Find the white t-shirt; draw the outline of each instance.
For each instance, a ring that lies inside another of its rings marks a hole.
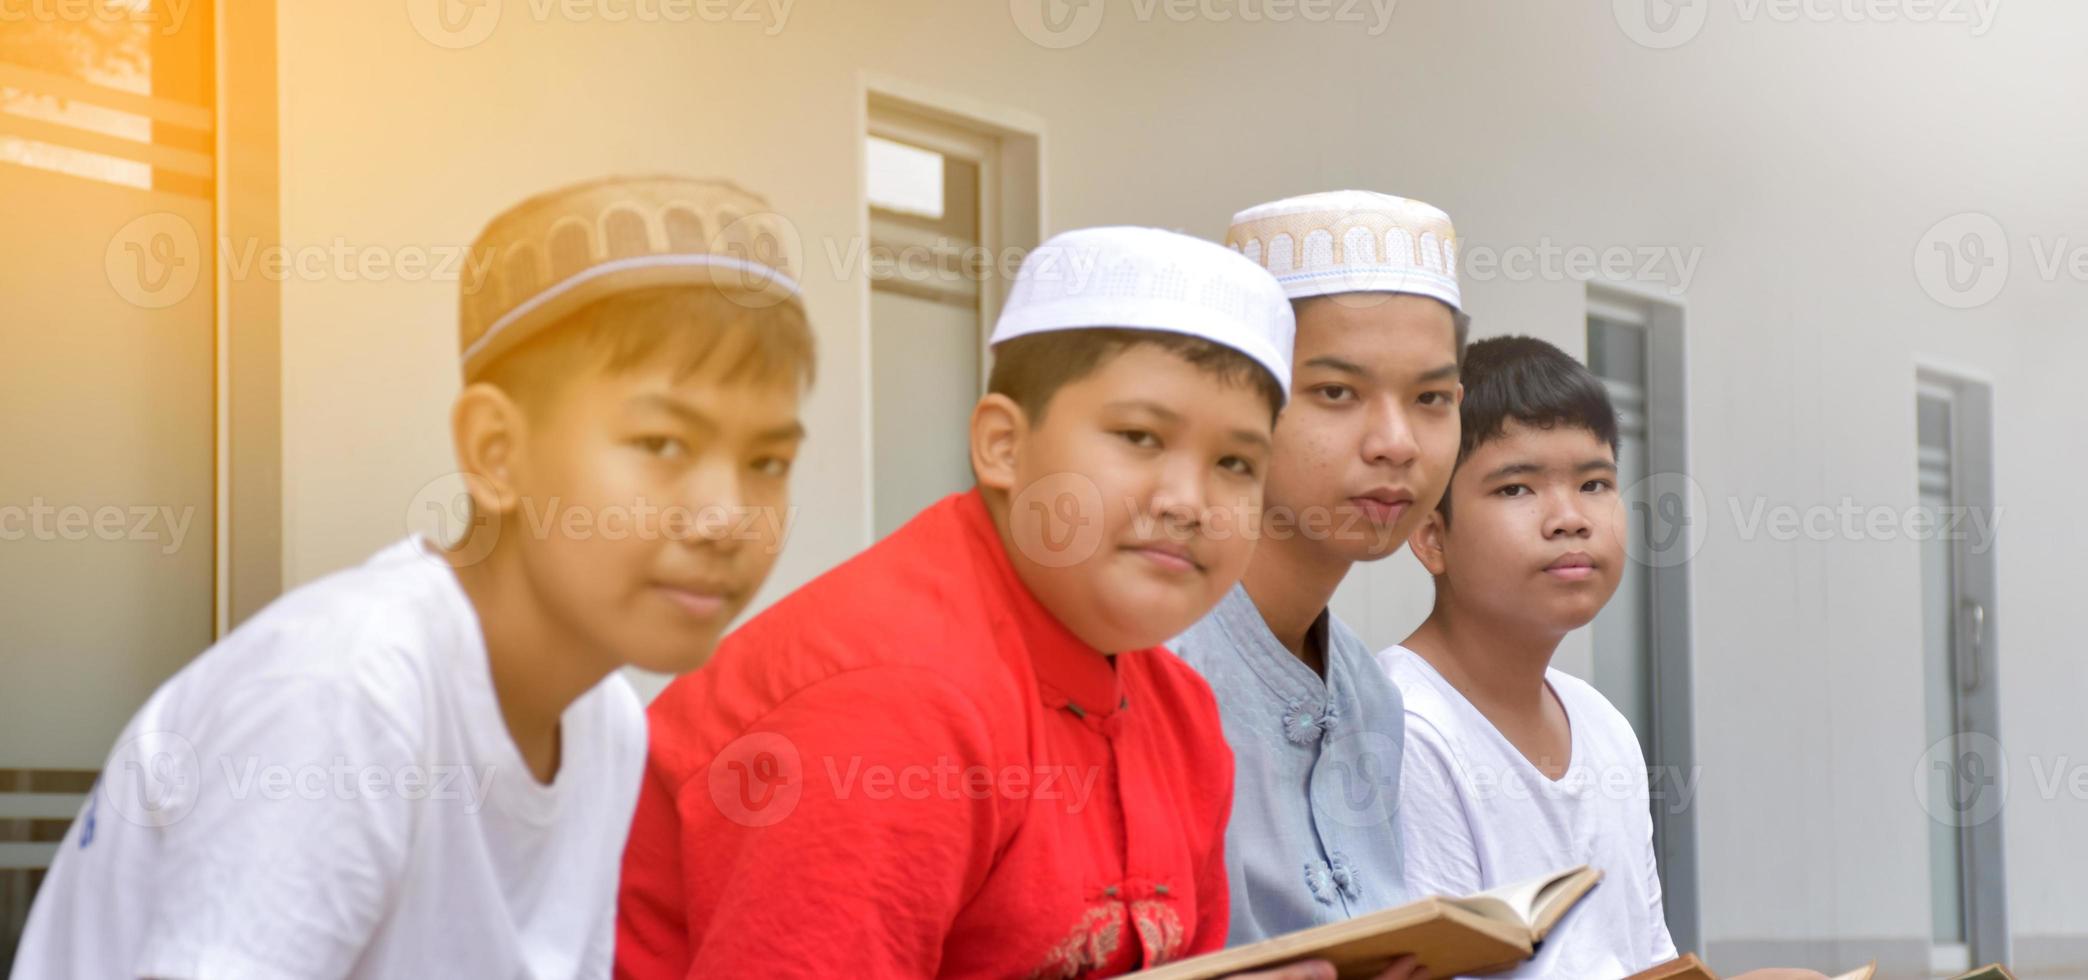
[[[127,726],[40,890],[15,962],[20,978],[529,977],[607,977],[611,968],[620,862],[641,779],[647,740],[642,706],[616,672],[575,701],[562,716],[560,769],[552,785],[539,784],[527,769],[500,714],[476,613],[450,570],[418,539],[408,539],[354,568],[291,591],[162,684]]]
[[[1529,962],[1502,976],[1595,979],[1626,976],[1677,955],[1664,921],[1642,750],[1628,722],[1600,693],[1582,680],[1552,668],[1545,674],[1571,722],[1571,757],[1566,774],[1556,783],[1539,770],[1422,657],[1401,645],[1380,652],[1376,658],[1402,692],[1406,714],[1400,818],[1409,888],[1415,894],[1466,895],[1585,864],[1603,870],[1605,879],[1572,910]]]

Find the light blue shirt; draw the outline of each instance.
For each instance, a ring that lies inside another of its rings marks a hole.
[[[1401,695],[1356,635],[1325,611],[1308,634],[1324,652],[1325,680],[1294,656],[1274,637],[1243,586],[1235,586],[1215,610],[1171,644],[1171,649],[1202,674],[1215,691],[1225,734],[1235,756],[1234,803],[1225,838],[1231,912],[1228,945],[1239,945],[1393,906],[1407,900],[1397,823],[1399,780],[1404,738],[1404,709]]]

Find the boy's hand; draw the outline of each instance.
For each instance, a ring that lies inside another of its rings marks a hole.
[[[1336,980],[1337,972],[1331,964],[1322,960],[1310,960],[1284,966],[1274,970],[1234,975],[1227,980]],[[1430,980],[1429,975],[1413,956],[1404,956],[1395,960],[1381,973],[1373,980]]]
[[[1785,968],[1768,968],[1748,972],[1727,979],[1730,980],[1829,980],[1824,974],[1807,969]]]

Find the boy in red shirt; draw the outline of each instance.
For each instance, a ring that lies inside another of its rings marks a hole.
[[[1251,551],[1274,418],[1288,391],[1293,315],[1277,282],[1253,262],[1212,243],[1152,229],[1103,227],[1058,235],[1025,260],[993,338],[997,364],[972,420],[969,452],[978,487],[937,503],[869,550],[789,596],[725,639],[711,665],[672,684],[651,706],[652,754],[624,864],[618,939],[619,976],[1074,976],[1118,974],[1222,947],[1228,925],[1222,840],[1231,800],[1231,763],[1209,687],[1160,645],[1207,612],[1240,577]]]

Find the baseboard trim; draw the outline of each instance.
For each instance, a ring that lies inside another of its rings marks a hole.
[[[2021,978],[2088,978],[2088,935],[2047,935],[2021,935],[2012,941],[2013,957],[2012,970]]]
[[[1929,978],[1930,944],[1924,940],[1901,938],[1831,938],[1823,939],[1746,939],[1707,942],[1704,959],[1724,977],[1759,968],[1784,967],[1812,969],[1831,975],[1857,968],[1876,959],[1879,978]]]

